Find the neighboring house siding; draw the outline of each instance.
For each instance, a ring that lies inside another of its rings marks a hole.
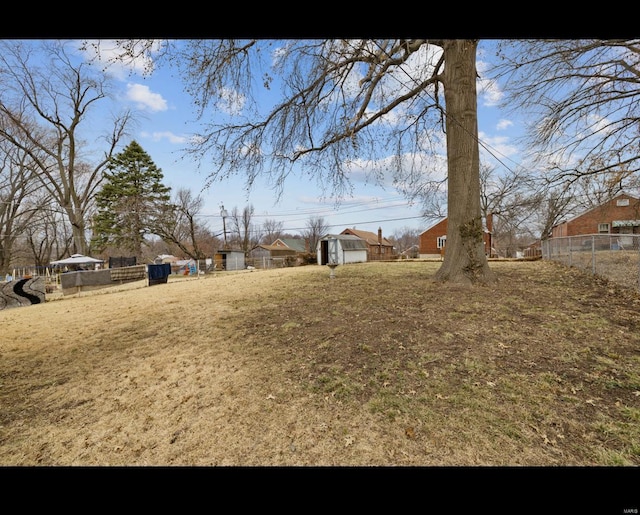
[[[439,238],[446,237],[447,231],[447,218],[444,218],[420,234],[419,239],[419,247],[420,257],[437,257],[441,255],[441,248],[438,247]]]
[[[553,227],[551,237],[555,238],[580,235],[605,234],[640,234],[640,199],[627,194],[621,194],[601,205]]]
[[[421,233],[419,237],[419,250],[421,258],[427,258],[440,257],[443,255],[446,244],[446,237],[448,226],[448,218],[444,218]],[[492,217],[488,214],[487,227],[483,233],[485,253],[490,256],[492,252]]]

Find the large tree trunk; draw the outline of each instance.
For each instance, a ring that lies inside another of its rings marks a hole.
[[[71,221],[72,225],[73,245],[74,253],[77,253],[85,255],[89,254],[87,241],[86,240],[86,225],[84,220],[76,217],[75,219]]]
[[[89,254],[85,236],[84,222],[80,222],[80,226],[73,226],[73,237],[74,253],[77,253],[85,255]]]
[[[467,284],[485,284],[495,281],[495,276],[489,267],[485,252],[483,238],[483,228],[480,203],[480,172],[477,118],[476,67],[475,66],[477,42],[469,40],[451,40],[444,43],[444,88],[446,112],[446,129],[448,176],[448,226],[444,261],[435,276],[435,280]]]

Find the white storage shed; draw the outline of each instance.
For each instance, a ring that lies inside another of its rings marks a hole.
[[[330,263],[334,263],[339,265],[351,263],[367,262],[367,245],[365,240],[354,235],[334,234],[328,234],[319,240],[317,247],[317,263],[320,265],[326,265]]]

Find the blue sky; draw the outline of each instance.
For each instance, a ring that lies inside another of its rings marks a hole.
[[[353,178],[355,189],[353,197],[342,199],[338,207],[333,199],[323,199],[322,190],[306,178],[288,177],[284,193],[279,200],[266,181],[258,181],[250,192],[245,191],[244,178],[241,174],[224,182],[216,182],[203,191],[206,181],[206,162],[198,169],[197,164],[183,158],[183,150],[198,127],[190,97],[183,92],[183,84],[169,69],[157,68],[151,76],[145,76],[141,67],[124,70],[112,67],[108,70],[115,80],[115,95],[118,104],[136,111],[140,119],[132,135],[163,171],[165,184],[175,190],[185,187],[204,198],[204,205],[201,215],[213,232],[222,232],[222,221],[220,215],[221,203],[229,213],[235,206],[241,211],[248,203],[254,206],[254,223],[259,224],[266,219],[272,219],[283,223],[283,230],[294,234],[304,229],[310,216],[322,216],[332,232],[339,232],[348,227],[375,232],[381,227],[385,237],[402,228],[417,229],[420,233],[434,222],[421,217],[421,205],[411,205],[391,185],[384,187],[366,183],[363,175],[354,174]],[[511,167],[519,160],[515,140],[521,128],[517,120],[507,119],[495,104],[502,97],[499,87],[478,82],[478,106],[480,142]],[[478,69],[481,77],[485,65],[483,59],[491,42],[480,42],[478,54]],[[108,42],[103,41],[101,47],[108,48]]]

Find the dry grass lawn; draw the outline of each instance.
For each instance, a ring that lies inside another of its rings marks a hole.
[[[0,466],[73,465],[293,466],[302,465],[345,466],[549,466],[572,465],[639,466],[640,462],[640,295],[584,273],[545,261],[528,262],[491,262],[500,282],[492,287],[466,288],[433,282],[439,262],[369,263],[337,267],[335,279],[329,279],[329,269],[319,266],[221,273],[201,278],[170,280],[168,284],[50,299],[43,304],[0,311]]]

